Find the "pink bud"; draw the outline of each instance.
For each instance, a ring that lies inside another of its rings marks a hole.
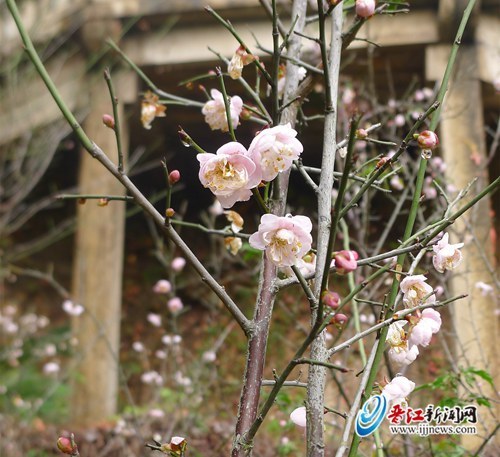
[[[356,138],[360,139],[364,139],[368,137],[368,133],[366,129],[359,128],[361,129],[357,129],[355,133],[356,133]]]
[[[184,306],[181,299],[179,297],[175,297],[167,301],[167,306],[170,312],[175,314],[182,310]]]
[[[415,135],[419,146],[422,149],[427,149],[434,150],[438,146],[439,142],[438,136],[433,131],[426,130],[417,135]]]
[[[184,268],[186,264],[186,260],[182,257],[177,257],[173,259],[171,263],[171,267],[175,272],[179,272]]]
[[[334,315],[333,321],[334,323],[339,325],[342,326],[347,322],[348,318],[345,314],[339,313],[338,313]]]
[[[172,185],[180,181],[181,175],[179,171],[180,170],[174,170],[169,174],[168,178],[170,185]]]
[[[114,129],[115,127],[115,122],[114,117],[108,114],[104,114],[102,117],[102,121],[104,125],[111,129]]]
[[[322,298],[324,305],[325,305],[333,309],[337,309],[339,307],[340,297],[338,293],[331,291],[325,291],[323,294]]]
[[[57,441],[57,446],[60,451],[65,454],[73,456],[78,456],[78,449],[76,444],[71,438],[63,437],[59,437]]]
[[[172,218],[175,214],[175,210],[172,208],[167,208],[165,212],[167,218]]]
[[[367,18],[373,15],[375,11],[375,0],[356,0],[355,6],[355,10],[357,15],[363,18]]]
[[[335,266],[337,273],[342,275],[352,271],[356,270],[357,266],[357,261],[359,257],[358,253],[356,251],[348,250],[343,250],[338,252],[334,257]]]

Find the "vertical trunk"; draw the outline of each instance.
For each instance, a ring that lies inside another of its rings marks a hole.
[[[451,275],[452,294],[468,293],[469,297],[453,305],[454,321],[457,340],[457,364],[461,367],[469,366],[488,371],[498,381],[498,321],[494,314],[496,308],[494,295],[484,296],[476,286],[478,281],[493,284],[494,264],[491,235],[490,202],[489,198],[484,198],[452,226],[451,243],[465,241],[465,247],[462,249],[464,260],[460,267]],[[478,74],[476,46],[470,45],[461,48],[457,58],[457,71],[445,101],[440,134],[444,159],[447,165],[447,181],[458,189],[463,188],[476,177],[479,177],[470,193],[475,194],[474,189],[481,189],[488,184],[487,156],[484,138],[483,112],[481,90]],[[492,412],[487,408],[481,408],[479,414],[478,435],[462,435],[462,443],[467,449],[473,451],[482,443],[484,437],[494,429],[497,424],[494,405]],[[498,401],[498,394],[484,381],[478,389],[481,393]]]
[[[125,204],[121,202],[110,202],[107,206],[99,207],[96,200],[90,200],[78,207],[75,258],[73,268],[73,299],[84,306],[86,311],[73,321],[73,332],[78,342],[77,353],[81,358],[74,371],[72,403],[73,422],[78,425],[94,424],[102,421],[116,413],[122,280],[122,267],[125,219]],[[109,156],[113,161],[117,158],[115,134],[102,124],[102,114],[113,112],[105,83],[102,78],[100,83],[95,83],[90,92],[90,111],[83,126],[88,134]],[[82,151],[79,180],[79,192],[83,194],[118,195],[123,193],[123,187],[112,175],[86,152]]]

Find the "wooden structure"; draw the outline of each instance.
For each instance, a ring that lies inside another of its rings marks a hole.
[[[87,124],[95,141],[102,145],[109,145],[108,131],[93,124],[103,111],[112,109],[95,102],[94,97],[99,78],[89,73],[89,66],[95,65],[95,56],[106,51],[103,41],[107,34],[117,37],[127,29],[119,44],[135,63],[146,70],[162,68],[165,75],[181,71],[187,65],[201,66],[216,60],[206,45],[229,57],[238,45],[235,40],[202,11],[204,4],[209,4],[230,20],[248,43],[254,43],[252,33],[258,36],[263,46],[271,48],[271,26],[257,0],[25,0],[19,4],[34,41],[41,48],[46,44],[52,52],[47,61],[48,68],[69,107],[78,112],[88,114]],[[459,155],[452,176],[462,175],[457,167],[469,168],[470,139],[482,158],[486,155],[481,117],[484,108],[498,109],[499,101],[492,87],[500,77],[500,19],[495,0],[483,0],[474,17],[474,26],[458,65],[462,72],[453,83],[456,90],[449,95],[450,105],[464,103],[463,117],[444,117],[442,129],[445,154],[453,154],[452,164]],[[418,69],[428,81],[440,80],[446,63],[450,40],[449,30],[455,30],[461,2],[442,0],[422,0],[413,4],[411,14],[394,17],[378,16],[371,20],[360,36],[380,44],[385,52],[397,55],[400,63],[395,72]],[[25,131],[49,124],[60,118],[58,109],[33,71],[29,69],[24,71],[15,84],[3,89],[0,111],[0,146],[13,141]],[[88,285],[81,300],[104,323],[109,340],[99,351],[100,364],[95,364],[95,357],[87,357],[80,369],[89,385],[97,379],[115,386],[105,390],[107,396],[115,396],[117,380],[116,363],[111,352],[117,352],[119,339],[120,279],[118,275],[101,281],[112,282],[114,287],[95,287]],[[79,228],[75,263],[74,294],[78,298],[84,275],[80,265],[89,271],[118,272],[123,228],[122,214],[114,214],[110,211],[100,213],[102,228],[87,242],[103,241],[102,247],[87,248],[83,238],[83,227],[88,227],[92,216],[82,209],[79,213]],[[457,319],[457,336],[478,368],[494,371],[497,331],[487,318],[474,324],[488,337],[479,340],[479,347],[470,342],[465,329],[468,323]],[[20,40],[12,21],[6,12],[0,10],[0,61],[8,66],[20,51]],[[75,419],[82,423],[106,418],[115,412],[115,402],[85,394],[85,405],[75,410]],[[117,91],[122,104],[135,104],[140,88],[137,77],[128,70],[122,72]],[[478,209],[484,222],[479,239],[486,244],[489,224],[487,201]],[[98,255],[109,243],[114,244],[113,256]],[[493,313],[494,305],[490,299],[479,302],[482,309],[487,308]],[[492,349],[485,358],[477,356],[481,347]],[[468,281],[472,281],[468,291],[474,290],[474,272],[467,272]],[[352,49],[367,47],[366,41],[355,41]],[[82,170],[80,186],[83,192],[86,173]],[[173,28],[165,32],[165,23],[175,24]],[[459,132],[467,132],[467,139],[460,139]],[[455,181],[461,187],[470,177],[464,177],[465,181]],[[471,304],[480,299],[474,294]],[[463,288],[456,286],[456,292],[464,292]]]

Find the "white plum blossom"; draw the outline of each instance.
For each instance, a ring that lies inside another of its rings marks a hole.
[[[438,311],[431,308],[428,308],[422,311],[420,318],[416,324],[412,328],[409,333],[408,340],[408,344],[410,348],[415,345],[417,345],[425,347],[429,345],[433,334],[437,333],[440,329],[441,325],[441,317]]]
[[[418,347],[415,345],[410,348],[409,349],[407,341],[404,346],[395,347],[391,347],[388,352],[389,359],[397,365],[404,366],[410,365],[416,359],[419,354]]]
[[[180,272],[184,268],[186,264],[186,260],[182,257],[176,257],[172,260],[171,264],[171,268],[176,272]]]
[[[403,376],[397,376],[382,389],[382,394],[386,397],[389,402],[400,403],[413,391],[415,387],[415,383]]]
[[[145,349],[145,348],[142,342],[137,341],[132,344],[132,346],[133,350],[139,353],[144,351]]]
[[[161,316],[158,314],[154,313],[150,313],[147,315],[147,319],[149,323],[156,327],[160,327],[162,324]]]
[[[209,188],[218,199],[224,208],[229,208],[234,205],[237,201],[247,201],[252,195],[251,189],[255,188],[261,181],[261,175],[260,170],[250,158],[247,151],[244,146],[236,142],[229,142],[218,149],[216,154],[206,153],[198,154],[197,158],[200,163],[199,180],[204,187]]]
[[[296,408],[290,415],[290,420],[297,425],[301,427],[306,427],[306,407],[302,406],[303,407]]]
[[[141,375],[141,380],[144,384],[161,386],[163,384],[163,380],[162,376],[156,371],[153,370],[145,372]]]
[[[224,240],[224,244],[227,250],[233,255],[237,255],[237,254],[242,247],[243,243],[241,239],[236,237],[225,237]]]
[[[408,323],[405,321],[397,321],[393,323],[388,327],[388,334],[387,332],[386,342],[392,347],[398,347],[406,345],[406,333],[403,327]]]
[[[171,335],[164,335],[161,340],[164,345],[168,346],[173,344],[173,340]]]
[[[271,181],[281,172],[288,170],[291,166],[294,160],[298,159],[303,150],[303,146],[299,140],[295,138],[297,134],[296,130],[292,129],[290,123],[262,130],[252,141],[247,152],[261,172],[262,180]]]
[[[306,277],[310,277],[315,274],[316,266],[316,254],[311,253],[297,260],[295,265],[299,270],[302,276]],[[293,271],[289,266],[283,269],[284,274],[288,277],[295,277],[295,273]]]
[[[165,279],[162,279],[157,281],[155,285],[153,287],[153,292],[160,294],[168,294],[172,289],[172,287],[171,282]]]
[[[462,262],[462,254],[460,250],[464,245],[464,243],[453,244],[449,244],[448,240],[449,238],[449,234],[445,233],[441,240],[433,247],[434,252],[433,261],[433,265],[438,272],[442,273],[446,270],[453,270]]]
[[[173,335],[172,338],[172,343],[175,344],[180,344],[182,341],[182,337],[179,335]]]
[[[206,350],[202,355],[202,360],[207,363],[211,363],[215,361],[217,357],[216,352],[212,350]]]
[[[250,245],[255,248],[260,250],[264,250],[268,259],[278,267],[289,267],[296,264],[311,248],[312,240],[311,232],[312,228],[311,220],[305,216],[293,216],[289,215],[281,217],[271,214],[264,214],[261,218],[260,224],[256,233],[252,234],[249,240]]]
[[[62,305],[63,310],[68,314],[75,317],[80,316],[84,311],[84,307],[81,305],[77,304],[70,300],[65,300]]]
[[[148,411],[148,415],[153,418],[163,418],[165,415],[164,411],[160,409],[152,409]]]
[[[226,115],[226,111],[223,96],[221,92],[213,88],[210,93],[213,100],[208,101],[202,108],[202,112],[205,116],[205,120],[209,125],[212,130],[221,130],[226,133],[229,129]],[[239,121],[239,117],[243,107],[243,100],[238,96],[229,97],[229,109],[231,117],[231,121],[233,129],[237,128]]]
[[[424,275],[412,275],[404,278],[401,282],[400,287],[403,294],[403,303],[408,307],[414,307],[423,304],[430,304],[435,303],[436,299],[431,286],[426,283],[427,279]]]
[[[60,370],[60,365],[56,362],[47,362],[43,367],[43,373],[46,375],[53,375],[57,374]]]

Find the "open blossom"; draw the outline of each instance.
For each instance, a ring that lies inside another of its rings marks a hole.
[[[141,121],[145,129],[151,129],[151,124],[156,117],[165,117],[166,107],[159,103],[159,97],[151,92],[152,91],[148,91],[144,94],[144,98],[141,104]]]
[[[196,155],[200,163],[199,179],[203,186],[210,189],[218,199],[224,208],[228,208],[234,205],[238,201],[247,201],[252,194],[251,189],[256,187],[261,182],[261,175],[255,164],[248,156],[245,147],[239,143],[235,142],[229,142],[218,149],[216,154],[206,153]]]
[[[306,407],[302,406],[303,407],[296,408],[290,415],[290,420],[297,425],[301,427],[306,427]]]
[[[465,243],[452,244],[448,244],[449,234],[445,233],[441,240],[433,247],[434,252],[433,261],[433,265],[438,272],[442,273],[446,270],[453,270],[462,262],[462,254],[459,249],[463,247]]]
[[[257,166],[261,171],[263,180],[268,181],[272,180],[281,172],[288,170],[291,166],[294,160],[298,159],[303,150],[303,146],[299,140],[295,138],[298,132],[292,129],[290,123],[263,130],[253,139],[248,150],[249,155]]]
[[[153,287],[153,292],[160,294],[168,294],[172,289],[171,283],[167,280],[163,279],[157,281],[155,285]]]
[[[237,255],[239,251],[242,247],[243,243],[241,239],[237,237],[225,237],[224,240],[224,244],[227,250],[233,255]]]
[[[160,327],[162,322],[161,317],[159,314],[154,313],[150,313],[147,315],[147,319],[149,323],[156,327]]]
[[[225,214],[227,219],[231,224],[231,230],[235,233],[239,233],[243,228],[244,223],[244,219],[242,217],[239,213],[235,211],[230,210],[228,211],[224,211]]]
[[[409,347],[407,341],[404,346],[396,347],[391,347],[388,352],[389,359],[397,365],[402,366],[406,366],[411,364],[416,359],[419,354],[418,348],[416,345]]]
[[[157,372],[153,370],[145,372],[141,375],[141,381],[145,384],[161,386],[163,383],[163,379],[161,375]]]
[[[428,308],[422,311],[420,318],[416,324],[412,328],[409,333],[408,340],[408,344],[410,348],[417,345],[425,347],[429,345],[433,334],[437,333],[440,329],[441,325],[441,317],[439,312],[431,308]]]
[[[233,55],[228,65],[228,72],[229,76],[233,79],[237,79],[241,77],[242,73],[243,67],[247,65],[255,60],[255,56],[251,54],[247,53],[244,47],[240,45]]]
[[[302,275],[307,278],[313,276],[315,272],[316,268],[316,255],[312,253],[308,253],[307,255],[300,259],[298,259],[295,265],[299,270]],[[290,267],[285,267],[287,268],[283,268],[283,273],[288,277],[295,277],[295,273],[293,271]]]
[[[251,235],[249,242],[251,246],[257,249],[265,250],[267,258],[273,263],[279,267],[289,267],[296,264],[311,248],[312,240],[311,232],[312,228],[311,220],[305,216],[294,216],[288,215],[284,217],[280,217],[272,214],[265,214],[261,217],[261,221],[257,232]]]
[[[82,305],[74,303],[73,301],[69,300],[65,300],[62,305],[63,310],[68,314],[75,317],[79,316],[84,312],[84,308]]]
[[[57,374],[60,370],[60,365],[56,362],[47,362],[43,367],[43,373],[46,375],[52,375]]]
[[[221,130],[226,133],[229,130],[223,96],[221,92],[213,88],[210,93],[213,100],[208,101],[202,108],[202,112],[205,116],[205,120],[209,125],[212,130]],[[229,98],[229,109],[231,117],[231,121],[233,129],[237,128],[239,121],[239,117],[243,107],[243,100],[238,96],[234,96]]]
[[[337,273],[342,275],[356,270],[357,266],[357,260],[359,259],[359,255],[356,251],[348,250],[343,250],[339,252],[334,256],[334,264]]]
[[[433,288],[426,283],[427,279],[424,275],[412,275],[404,278],[401,282],[400,287],[403,294],[403,303],[408,307],[414,307],[423,304],[430,304],[435,302],[436,298],[433,292]]]
[[[415,387],[415,383],[403,376],[397,376],[382,389],[382,394],[386,397],[388,401],[392,401],[394,403],[400,403],[413,391]]]
[[[494,290],[493,286],[481,281],[479,281],[475,283],[475,287],[479,290],[482,296],[492,295],[494,291]]]
[[[356,0],[355,5],[355,10],[357,15],[363,18],[367,18],[373,15],[375,11],[375,0]]]
[[[278,91],[278,95],[281,99],[283,97],[286,83],[286,65],[280,65],[279,71],[278,74],[278,86],[277,84]],[[305,68],[303,67],[299,67],[297,71],[298,79],[299,82],[305,78],[307,72]]]
[[[184,306],[182,300],[178,297],[174,297],[167,301],[167,307],[170,312],[175,314],[176,313],[180,312],[183,308]]]

